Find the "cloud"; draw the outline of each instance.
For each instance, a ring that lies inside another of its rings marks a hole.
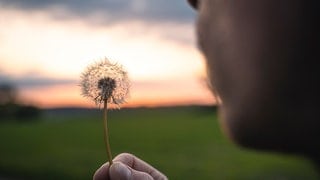
[[[0,84],[9,84],[19,88],[29,88],[34,87],[51,86],[55,85],[72,84],[76,84],[77,82],[76,80],[70,79],[59,79],[48,77],[42,77],[39,75],[32,74],[28,75],[29,74],[22,76],[11,76],[7,74],[1,73],[0,74]]]
[[[190,8],[185,0],[113,0],[94,0],[90,1],[86,0],[29,0],[0,0],[0,5],[4,8],[12,8],[27,11],[31,11],[44,10],[50,12],[57,18],[71,18],[84,19],[88,21],[103,23],[113,23],[124,20],[133,19],[137,19],[146,21],[169,22],[167,21],[186,22],[193,22],[195,16],[194,11]]]

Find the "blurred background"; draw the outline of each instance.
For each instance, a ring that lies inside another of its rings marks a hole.
[[[129,73],[132,83],[132,94],[126,107],[192,104],[211,104],[215,102],[205,86],[205,72],[204,63],[200,54],[196,47],[194,24],[195,15],[192,9],[183,1],[176,2],[155,0],[150,1],[144,0],[107,0],[81,1],[77,0],[57,1],[48,0],[43,1],[1,0],[0,5],[1,11],[0,48],[0,79],[2,83],[6,83],[16,87],[21,101],[28,104],[35,104],[43,108],[77,106],[92,107],[92,103],[80,96],[79,79],[81,73],[87,65],[105,57],[124,66]]]
[[[107,160],[104,148],[101,113],[92,102],[81,96],[79,83],[81,73],[88,64],[105,57],[124,66],[132,82],[130,97],[121,111],[112,110],[109,114],[110,124],[111,145],[114,155],[123,152],[131,152],[152,164],[173,179],[316,179],[317,175],[309,162],[302,158],[250,151],[235,146],[224,137],[219,129],[214,98],[207,88],[205,66],[204,60],[196,46],[195,31],[194,27],[196,15],[185,0],[94,0],[90,1],[78,0],[34,0],[30,1],[20,0],[0,0],[0,175],[0,179],[90,179],[95,170]]]

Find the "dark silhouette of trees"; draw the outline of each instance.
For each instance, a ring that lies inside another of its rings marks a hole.
[[[4,84],[0,84],[0,121],[4,121],[17,120],[22,122],[23,121],[31,121],[36,120],[40,117],[41,113],[40,109],[34,106],[28,105],[24,105],[18,102],[18,94],[16,88],[12,85],[6,83]]]
[[[0,105],[15,103],[16,101],[17,96],[17,92],[15,88],[11,85],[6,83],[7,84],[0,84]]]

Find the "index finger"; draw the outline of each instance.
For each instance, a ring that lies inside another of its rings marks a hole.
[[[93,180],[109,180],[109,169],[110,167],[108,162],[104,164],[98,169],[97,169],[95,173],[94,172]]]

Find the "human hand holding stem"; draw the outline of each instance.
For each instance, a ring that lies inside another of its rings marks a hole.
[[[156,179],[167,180],[167,177],[157,170],[145,162],[134,156],[126,153],[118,155],[115,159],[115,162],[113,166],[109,166],[113,164],[111,150],[109,140],[107,116],[108,104],[115,104],[119,108],[121,104],[125,102],[129,92],[130,83],[126,71],[123,70],[121,65],[111,63],[106,57],[103,60],[87,67],[87,69],[82,73],[81,80],[82,95],[91,99],[99,106],[103,103],[104,140],[109,163],[97,170],[94,176],[94,179],[108,179],[111,177],[114,179],[123,179],[123,177],[137,179]],[[139,167],[139,170],[134,168]],[[104,168],[108,166],[111,168]]]

